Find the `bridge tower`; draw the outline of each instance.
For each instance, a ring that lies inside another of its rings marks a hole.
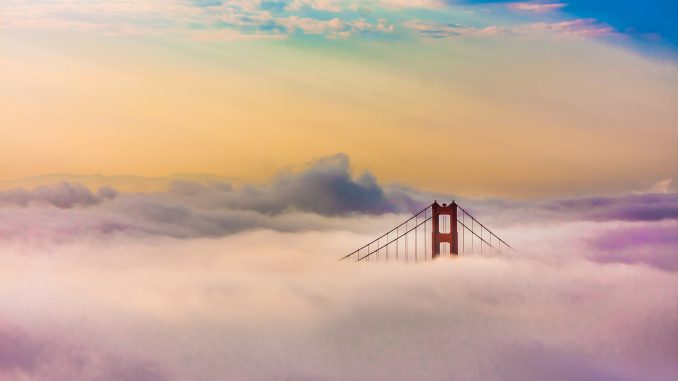
[[[451,205],[442,204],[442,206],[435,201],[432,205],[432,217],[431,221],[432,225],[432,257],[435,258],[441,255],[440,249],[441,243],[448,243],[450,248],[450,255],[458,255],[457,204],[453,201]],[[449,222],[445,217],[442,222],[442,227],[440,216],[449,216]]]

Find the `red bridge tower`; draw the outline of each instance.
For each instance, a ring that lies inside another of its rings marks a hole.
[[[454,201],[449,205],[445,204],[439,205],[436,200],[432,205],[432,257],[434,258],[440,256],[441,252],[441,243],[449,243],[449,250],[451,255],[458,255],[458,240],[457,217],[457,205]],[[441,216],[449,216],[449,221],[444,217],[441,222]]]

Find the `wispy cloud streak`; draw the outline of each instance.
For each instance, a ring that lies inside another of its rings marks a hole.
[[[529,2],[518,2],[508,4],[509,8],[514,10],[540,13],[549,12],[555,11],[561,9],[567,5],[564,3],[551,3]]]
[[[456,24],[438,24],[433,18],[420,20],[408,13],[412,10],[451,11],[450,17],[455,18],[455,5],[436,0],[411,1],[385,0],[376,2],[327,0],[297,0],[289,2],[276,2],[252,0],[201,2],[144,0],[140,2],[115,1],[97,2],[82,2],[69,0],[29,2],[14,0],[0,6],[5,17],[0,29],[58,29],[119,35],[170,36],[200,40],[269,38],[274,39],[286,38],[296,34],[319,35],[331,38],[344,38],[366,33],[387,34],[411,30],[428,37],[457,36],[486,37],[500,35],[535,35],[546,32],[582,37],[597,37],[611,34],[614,30],[591,19],[566,19],[559,21],[543,21],[517,26],[508,18],[506,24],[487,24],[483,26],[463,27]],[[562,8],[565,4],[519,2],[507,4],[511,10],[544,13]]]

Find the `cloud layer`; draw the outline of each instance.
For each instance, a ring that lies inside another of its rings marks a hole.
[[[95,191],[74,182],[0,192],[0,347],[0,380],[44,381],[87,380],[105,381],[226,380],[474,380],[617,380],[670,381],[678,371],[675,359],[678,355],[678,219],[674,210],[678,199],[671,193],[537,201],[456,199],[519,250],[510,256],[466,256],[415,265],[401,263],[382,265],[336,262],[336,258],[363,244],[435,197],[444,202],[452,196],[435,195],[402,186],[381,183],[369,173],[353,175],[346,155],[337,155],[319,160],[298,171],[282,171],[267,184],[234,185],[214,179],[172,182],[165,190],[142,193],[120,192],[105,186]]]
[[[210,237],[217,238],[242,232],[262,229],[284,232],[330,231],[343,230],[375,236],[396,225],[434,200],[448,202],[455,198],[467,210],[489,226],[508,242],[514,243],[526,253],[536,245],[528,239],[523,241],[523,234],[536,224],[541,235],[547,234],[542,227],[551,224],[562,227],[570,226],[578,233],[576,250],[587,251],[587,258],[606,262],[616,260],[623,263],[643,263],[671,270],[678,269],[678,261],[672,253],[678,246],[673,228],[678,221],[678,196],[674,193],[635,194],[615,197],[592,197],[535,201],[520,201],[504,199],[470,199],[448,195],[433,194],[395,184],[381,184],[371,173],[353,174],[347,157],[341,154],[316,160],[300,171],[287,170],[279,172],[270,182],[263,184],[231,184],[209,176],[202,180],[158,180],[164,185],[153,192],[120,192],[109,186],[102,186],[95,190],[73,182],[56,183],[29,189],[18,188],[0,191],[0,242],[36,246],[48,244],[99,241],[103,242],[171,238],[186,239]],[[365,242],[354,242],[357,248]]]
[[[4,247],[0,255],[2,330],[0,378],[32,380],[225,380],[412,380],[541,380],[545,378],[560,380],[671,380],[678,370],[674,360],[678,353],[678,279],[674,274],[643,266],[594,263],[578,257],[554,265],[534,259],[465,257],[417,265],[384,265],[338,264],[331,254],[318,252],[317,243],[334,244],[358,238],[344,233],[294,233],[254,232],[217,240],[168,240],[164,242],[101,246],[96,244],[59,246],[48,259],[42,252],[16,254]]]
[[[357,221],[364,221],[366,215],[385,215],[387,219],[421,205],[413,192],[399,186],[382,187],[368,171],[354,178],[345,155],[337,155],[316,161],[300,172],[282,171],[269,184],[236,186],[218,181],[196,182],[178,180],[171,183],[166,191],[143,193],[122,193],[104,185],[95,192],[79,184],[67,182],[41,186],[31,190],[13,189],[0,192],[0,241],[18,241],[29,243],[75,241],[92,237],[103,239],[158,237],[190,238],[199,237],[219,237],[244,230],[267,229],[282,231],[297,231],[348,228]]]

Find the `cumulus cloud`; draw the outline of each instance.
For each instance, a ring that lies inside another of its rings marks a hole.
[[[229,183],[216,181],[198,182],[186,180],[176,180],[170,183],[168,192],[154,192],[145,194],[150,202],[157,200],[167,200],[173,197],[177,200],[204,206],[258,211],[264,213],[278,213],[288,210],[293,210],[316,213],[323,215],[342,215],[356,212],[363,213],[382,213],[403,211],[411,201],[405,194],[406,188],[395,186],[390,190],[379,185],[375,176],[368,172],[364,172],[357,177],[352,174],[348,157],[342,153],[333,156],[322,158],[309,164],[305,169],[299,172],[288,170],[279,172],[269,184],[261,186],[253,185],[245,185],[237,188]],[[119,194],[116,190],[108,186],[100,187],[96,193],[77,183],[63,182],[57,184],[40,186],[31,190],[15,189],[0,191],[0,205],[13,205],[26,207],[32,204],[44,204],[64,208],[95,205],[105,200],[114,200]],[[143,194],[130,194],[128,198],[139,198]],[[393,193],[393,199],[389,198],[389,193]]]
[[[315,162],[307,169],[299,173],[288,171],[282,172],[274,178],[270,186],[257,188],[250,186],[242,189],[234,199],[228,204],[237,208],[250,209],[266,212],[278,212],[290,208],[303,211],[313,212],[325,215],[339,215],[353,212],[370,213],[381,213],[403,211],[402,207],[389,198],[384,188],[378,184],[376,177],[368,172],[364,172],[356,178],[352,176],[348,157],[342,154],[324,158]]]
[[[117,192],[109,187],[101,187],[96,193],[76,183],[63,183],[41,186],[31,190],[13,189],[0,192],[0,240],[43,241],[67,241],[92,236],[102,239],[106,236],[167,236],[179,238],[216,237],[252,229],[272,229],[282,231],[321,230],[347,228],[356,221],[363,221],[365,215],[385,215],[389,219],[400,213],[407,213],[423,205],[416,191],[397,185],[381,186],[373,175],[367,172],[354,176],[346,155],[335,155],[311,163],[302,171],[282,171],[267,184],[234,186],[228,183],[217,181],[200,182],[181,180],[173,181],[166,191],[142,193]]]

